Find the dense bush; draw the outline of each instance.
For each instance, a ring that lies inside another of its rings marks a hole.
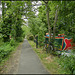
[[[75,44],[75,33],[73,36],[72,34],[73,41]]]
[[[9,44],[6,43],[0,47],[0,63],[4,57],[8,55],[9,55],[9,53],[15,48]]]
[[[32,35],[31,37],[30,35],[29,40],[33,40],[34,39]]]
[[[74,49],[71,50],[72,53],[75,54],[75,46]]]
[[[23,42],[23,37],[17,37],[16,40],[18,42]]]
[[[27,39],[30,40],[34,40],[34,36],[32,34],[28,34],[30,35],[27,35]]]
[[[61,56],[60,59],[60,64],[63,69],[65,69],[65,73],[68,74],[66,73],[71,74],[75,74],[75,56],[73,56],[71,55],[70,57],[66,56]]]
[[[25,33],[23,31],[22,37],[25,38]]]
[[[40,47],[45,45],[44,44],[43,42],[39,42],[39,45]]]
[[[12,46],[16,46],[14,45],[16,44],[14,39],[12,38],[10,41],[10,45]]]
[[[3,43],[3,38],[0,38],[0,45],[4,44]]]
[[[46,40],[45,39],[43,31],[42,31],[38,33],[38,36],[39,46],[43,46],[44,44],[42,43]]]
[[[4,44],[3,43],[2,33],[1,35],[0,33],[0,45]]]

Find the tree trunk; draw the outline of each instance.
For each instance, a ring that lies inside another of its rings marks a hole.
[[[58,10],[57,12],[58,8],[57,10],[58,6],[58,4],[56,8],[55,19],[54,23],[53,34],[53,40],[55,40],[55,28],[57,20],[58,15],[57,14]],[[54,49],[55,51],[55,48]]]
[[[57,20],[57,15],[58,17],[57,12],[58,9],[56,9],[55,18],[54,24],[53,33],[53,39],[55,39],[55,28]],[[58,8],[58,5],[57,6]]]
[[[51,40],[51,29],[49,19],[49,10],[47,8],[47,17],[48,25],[49,37],[49,43]]]
[[[49,10],[48,5],[48,1],[46,1],[44,0],[45,6],[46,4],[46,9],[47,19],[48,25],[49,37],[49,44],[51,40],[51,30],[49,18]]]

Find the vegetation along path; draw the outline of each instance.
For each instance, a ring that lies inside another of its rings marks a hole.
[[[23,44],[22,47],[21,55],[19,65],[18,74],[49,74],[49,73],[44,67],[40,61],[38,57],[32,49],[27,40],[25,39]]]

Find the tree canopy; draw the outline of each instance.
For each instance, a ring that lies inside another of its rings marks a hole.
[[[37,16],[36,17],[34,10],[33,12],[33,7],[38,5],[37,4],[38,1],[35,1],[35,6],[31,3],[34,2],[34,1],[2,1],[2,16],[0,26],[1,30],[0,31],[2,33],[4,40],[4,41],[8,41],[10,35],[15,39],[17,39],[17,37],[21,37],[23,33],[22,26],[23,26],[25,22],[23,18],[24,15],[26,20],[27,18],[28,22],[28,26],[30,29],[30,31],[34,36],[38,34],[38,36],[40,32],[42,32],[44,36],[46,32],[49,32],[48,22],[47,13],[47,9],[49,13],[49,18],[50,26],[51,30],[50,33],[53,33],[54,24],[55,26],[55,34],[56,32],[55,36],[56,35],[60,33],[63,34],[63,33],[68,36],[72,36],[71,35],[74,37],[75,30],[75,26],[74,23],[75,25],[74,19],[75,21],[74,11],[75,13],[75,1],[46,1],[42,0],[41,2],[42,4],[36,9],[34,9],[39,11],[37,12],[39,12]],[[55,25],[55,21],[56,9],[57,11],[57,18],[56,25]],[[46,8],[46,4],[47,2],[47,6]],[[57,7],[58,5],[58,9]]]

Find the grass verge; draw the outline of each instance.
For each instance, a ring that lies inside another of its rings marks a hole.
[[[64,74],[65,72],[61,67],[58,62],[59,62],[60,57],[59,59],[58,56],[54,56],[50,54],[46,53],[47,52],[42,50],[44,49],[41,47],[42,48],[38,47],[40,48],[36,48],[36,44],[32,41],[28,40],[29,43],[33,49],[37,54],[46,68],[47,68],[51,75],[52,74]]]

